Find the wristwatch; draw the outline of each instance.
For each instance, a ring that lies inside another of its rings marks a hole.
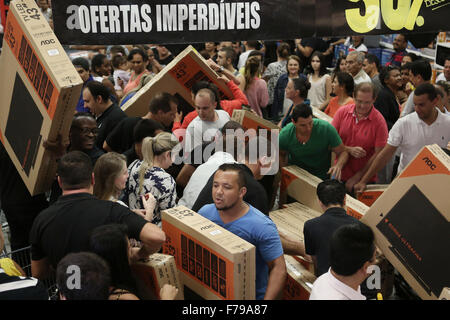
[[[223,73],[224,71],[224,67],[222,66],[221,65],[218,71],[219,73]]]

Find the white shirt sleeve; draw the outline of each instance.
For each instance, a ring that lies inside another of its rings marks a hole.
[[[403,138],[403,120],[402,122],[399,118],[393,126],[389,132],[388,140],[387,143],[392,146],[394,147],[398,147],[402,144]]]
[[[406,102],[401,114],[401,117],[405,116],[413,112],[414,112],[414,103],[413,99],[414,95],[414,91],[412,92],[411,92]]]

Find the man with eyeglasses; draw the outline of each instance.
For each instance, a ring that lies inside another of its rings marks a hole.
[[[355,103],[340,108],[335,115],[332,122],[342,140],[349,155],[348,160],[342,170],[342,181],[345,181],[347,191],[352,192],[354,186],[368,170],[371,164],[386,144],[388,136],[388,131],[386,122],[383,116],[374,106],[376,95],[374,85],[368,82],[364,82],[356,86],[354,94],[354,99]],[[376,175],[371,175],[369,182],[375,182]]]
[[[97,123],[92,115],[88,113],[80,113],[75,114],[73,119],[69,134],[70,144],[67,152],[74,151],[81,151],[87,154],[91,159],[93,165],[95,165],[96,160],[103,154],[106,153],[95,145],[95,141],[98,134],[99,129],[97,127]]]

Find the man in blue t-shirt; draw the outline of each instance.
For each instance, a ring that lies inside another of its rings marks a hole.
[[[280,239],[275,224],[265,215],[255,208],[243,201],[243,198],[247,191],[244,173],[239,165],[232,163],[221,165],[214,175],[212,191],[212,195],[214,203],[203,206],[199,211],[201,215],[231,232],[252,244],[256,247],[256,299],[275,299],[280,298],[284,288],[287,274],[283,251]]]

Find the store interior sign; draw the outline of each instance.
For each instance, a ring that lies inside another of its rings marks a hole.
[[[291,39],[315,36],[343,36],[353,34],[368,34],[415,33],[446,31],[450,28],[447,20],[450,15],[450,0],[267,0],[188,0],[111,0],[107,1],[95,0],[59,0],[52,2],[55,32],[62,44],[94,44],[187,43],[212,41],[263,40]]]

